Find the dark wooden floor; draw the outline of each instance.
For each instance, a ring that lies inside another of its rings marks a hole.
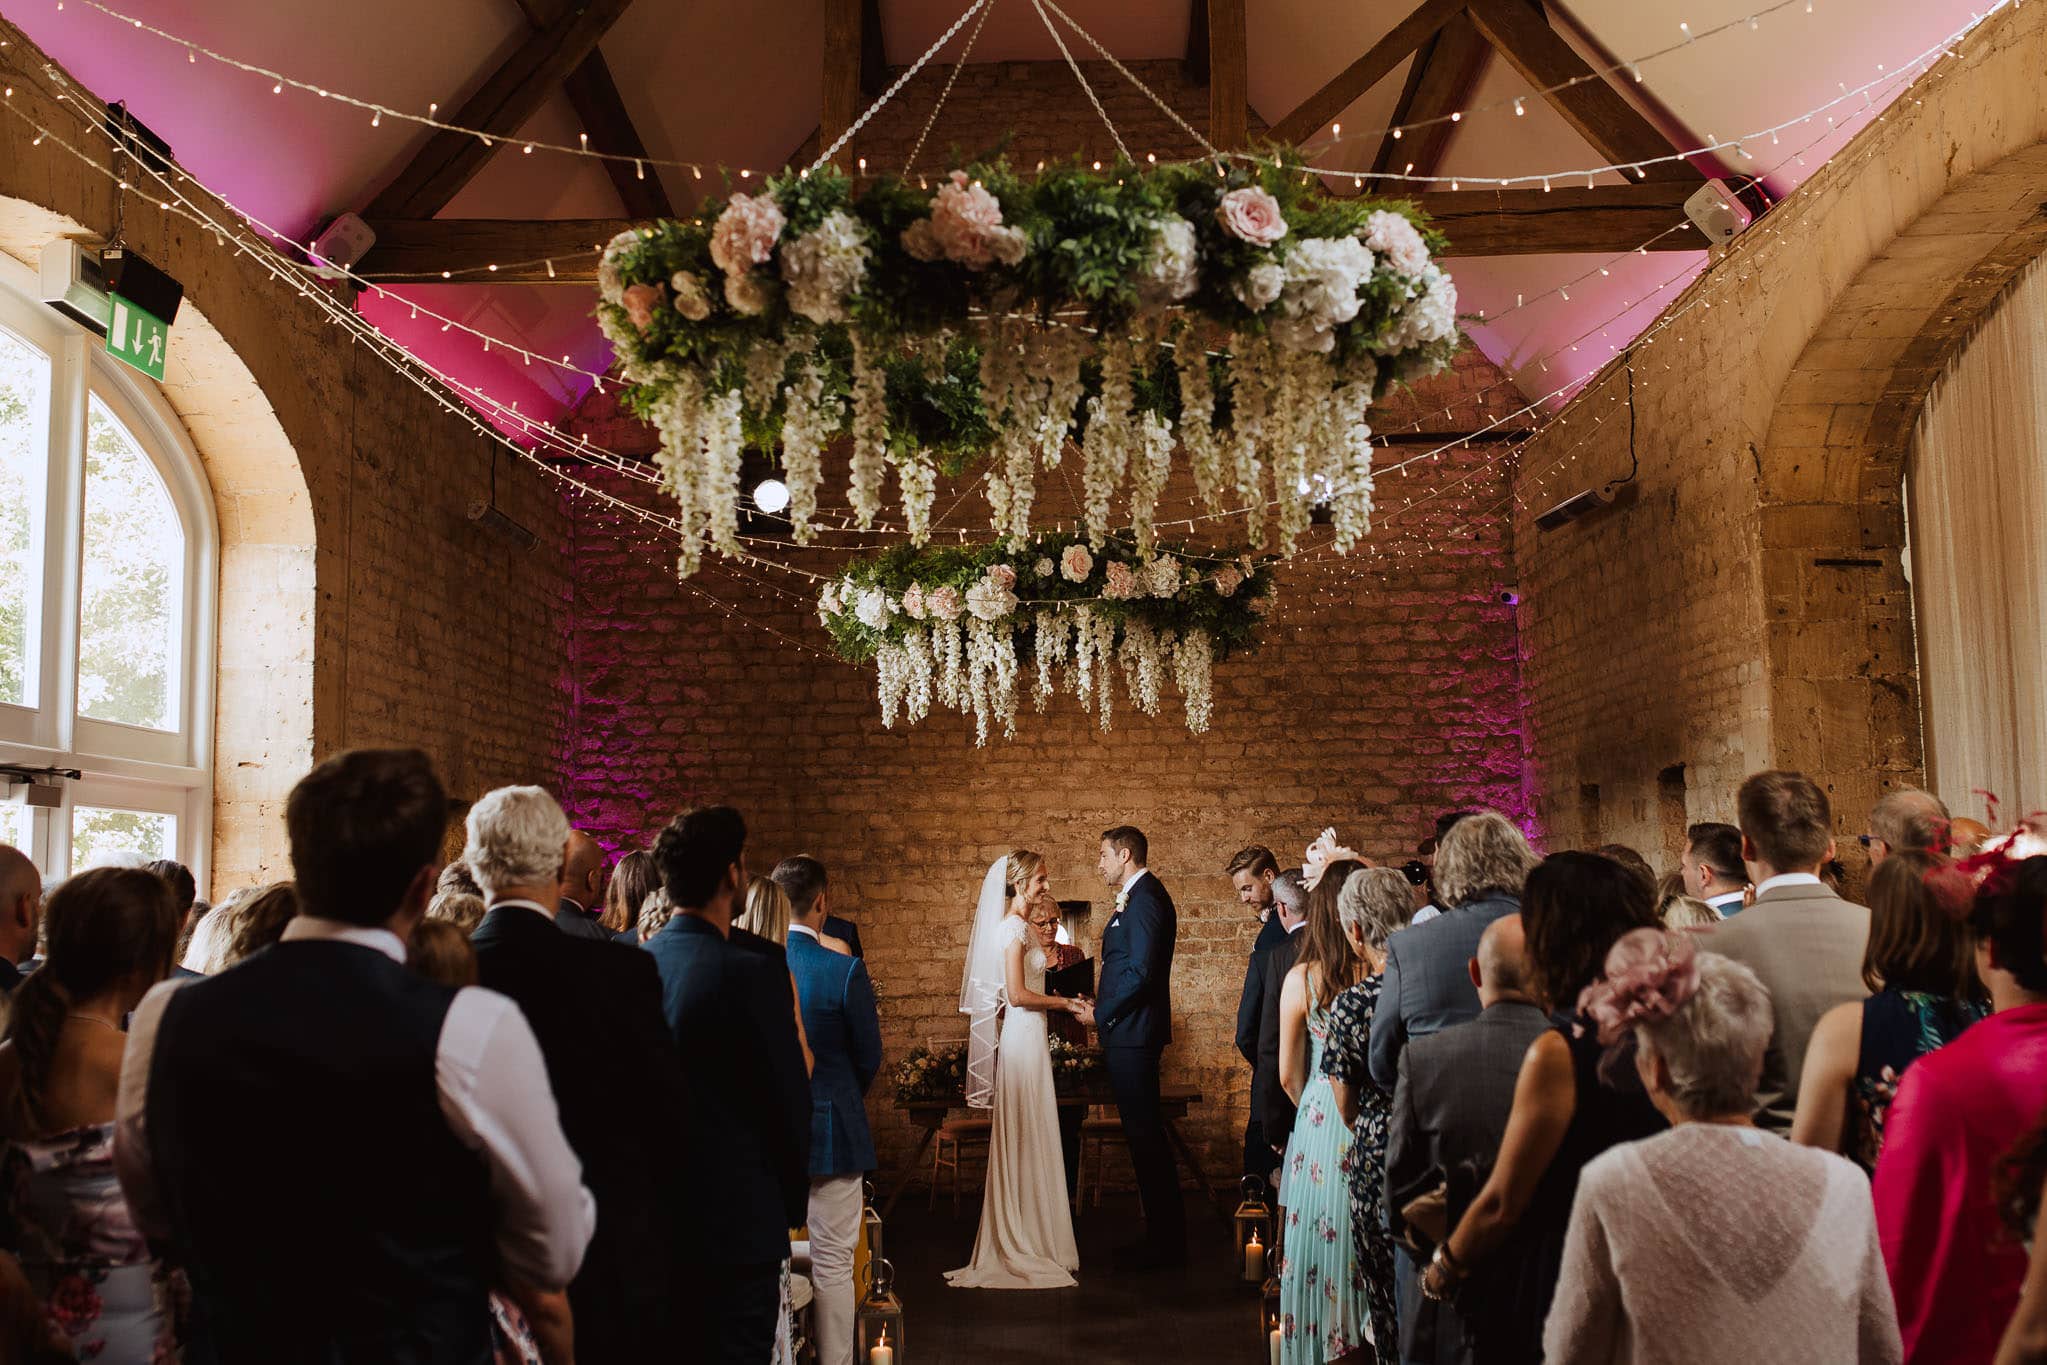
[[[1105,1195],[1100,1208],[1086,1207],[1075,1222],[1081,1264],[1077,1288],[1046,1291],[955,1290],[945,1285],[942,1272],[965,1265],[972,1253],[980,1202],[978,1191],[963,1192],[957,1217],[944,1197],[932,1213],[925,1210],[922,1191],[911,1191],[886,1225],[887,1253],[895,1267],[905,1312],[906,1360],[914,1365],[1154,1365],[1220,1365],[1266,1361],[1258,1331],[1258,1291],[1232,1275],[1231,1227],[1194,1193],[1186,1194],[1190,1260],[1185,1269],[1119,1275],[1111,1266],[1111,1250],[1138,1237],[1142,1224],[1134,1195]]]

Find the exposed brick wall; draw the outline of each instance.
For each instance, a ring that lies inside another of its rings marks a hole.
[[[1231,1047],[1234,1013],[1254,925],[1219,870],[1236,847],[1262,840],[1292,860],[1326,822],[1372,853],[1405,858],[1441,809],[1480,803],[1522,814],[1515,624],[1498,594],[1511,579],[1502,447],[1454,450],[1381,483],[1380,556],[1289,568],[1261,651],[1218,666],[1214,729],[1188,735],[1170,690],[1158,719],[1144,718],[1120,698],[1109,735],[1064,694],[1041,716],[1024,711],[1016,740],[975,750],[970,722],[948,712],[891,733],[880,726],[872,672],[799,653],[825,645],[806,584],[773,570],[713,568],[679,586],[664,546],[594,501],[572,500],[574,714],[562,781],[573,815],[613,846],[642,843],[681,805],[714,798],[739,805],[753,824],[749,863],[760,874],[787,853],[812,852],[831,867],[834,903],[859,923],[876,980],[890,1059],[922,1040],[964,1037],[956,999],[974,897],[988,862],[1017,844],[1045,852],[1059,897],[1092,900],[1097,936],[1110,898],[1092,871],[1101,829],[1129,820],[1152,837],[1152,864],[1176,896],[1182,921],[1174,979],[1176,1043],[1167,1056],[1167,1078],[1200,1084],[1208,1098],[1195,1134],[1215,1175],[1231,1174],[1244,1116],[1245,1069]],[[1472,352],[1459,368],[1374,420],[1386,432],[1424,417],[1440,431],[1446,407],[1465,431],[1514,406],[1498,372]],[[574,429],[617,449],[649,438],[596,399]],[[910,1140],[884,1076],[870,1105],[887,1164]],[[1070,519],[1074,510],[1056,475],[1041,480],[1042,520]],[[825,572],[843,556],[774,547],[775,560]],[[982,497],[971,491],[950,525],[984,526]],[[728,617],[695,592],[715,593],[747,618]],[[620,490],[652,507],[652,489]]]
[[[1917,671],[1900,553],[1906,536],[1899,484],[1909,431],[1928,384],[2008,280],[2047,243],[2037,215],[2047,104],[2037,72],[2047,55],[2047,18],[2032,7],[2008,11],[1977,31],[1807,184],[1732,244],[1728,258],[1676,303],[1683,318],[1638,352],[1635,439],[1642,466],[1634,501],[1545,536],[1531,520],[1568,493],[1622,476],[1629,468],[1626,374],[1616,370],[1589,387],[1522,458],[1517,475],[1517,547],[1525,596],[1520,626],[1537,813],[1559,845],[1623,838],[1656,856],[1686,819],[1731,818],[1734,788],[1746,773],[1775,763],[1805,769],[1829,790],[1850,875],[1860,870],[1852,838],[1882,791],[1922,781]],[[1947,792],[1959,810],[1974,806],[1969,793]]]

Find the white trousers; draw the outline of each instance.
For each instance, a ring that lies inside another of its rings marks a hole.
[[[854,1357],[855,1305],[854,1266],[864,1204],[862,1175],[856,1174],[812,1178],[807,1215],[811,1249],[815,1331],[819,1365],[851,1365]]]

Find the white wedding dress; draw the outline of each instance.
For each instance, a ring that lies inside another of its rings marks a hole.
[[[983,1206],[972,1263],[945,1275],[952,1288],[1041,1289],[1074,1286],[1078,1261],[1066,1184],[1045,1013],[1039,1010],[1009,1006],[1004,1015],[995,1065],[992,1131]],[[997,939],[1004,954],[1016,943],[1025,942],[1024,981],[1029,990],[1044,991],[1046,958],[1025,920],[1011,914],[1003,919]]]

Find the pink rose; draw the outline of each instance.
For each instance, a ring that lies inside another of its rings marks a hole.
[[[1137,577],[1128,565],[1119,561],[1111,561],[1106,565],[1103,597],[1113,600],[1128,600],[1139,595],[1140,590]]]
[[[1222,227],[1233,236],[1255,245],[1268,246],[1285,236],[1288,229],[1277,200],[1262,188],[1244,187],[1225,194],[1218,205],[1217,216]]]
[[[930,216],[930,237],[947,258],[973,269],[983,269],[999,258],[1010,265],[1021,259],[1024,247],[1022,234],[1004,227],[1000,202],[977,181],[971,183],[964,172],[955,170],[935,195]],[[916,248],[906,240],[906,248],[916,255]]]
[[[1076,543],[1067,547],[1061,556],[1060,570],[1063,577],[1076,584],[1083,582],[1091,573],[1093,566],[1093,557],[1085,546]]]
[[[926,605],[932,617],[942,622],[950,622],[958,619],[963,609],[963,601],[958,589],[950,585],[943,585],[927,594],[925,599]]]
[[[757,196],[734,195],[713,226],[709,251],[715,264],[728,275],[741,274],[767,261],[787,220],[771,196],[765,193]]]
[[[921,585],[912,584],[905,591],[902,598],[902,610],[913,619],[924,619],[926,615],[925,597]]]
[[[1005,564],[998,564],[990,567],[987,573],[988,578],[1006,591],[1015,589],[1017,579],[1014,568]]]
[[[625,289],[622,298],[622,304],[635,328],[644,332],[650,324],[656,309],[662,306],[665,292],[660,285],[636,284]]]

